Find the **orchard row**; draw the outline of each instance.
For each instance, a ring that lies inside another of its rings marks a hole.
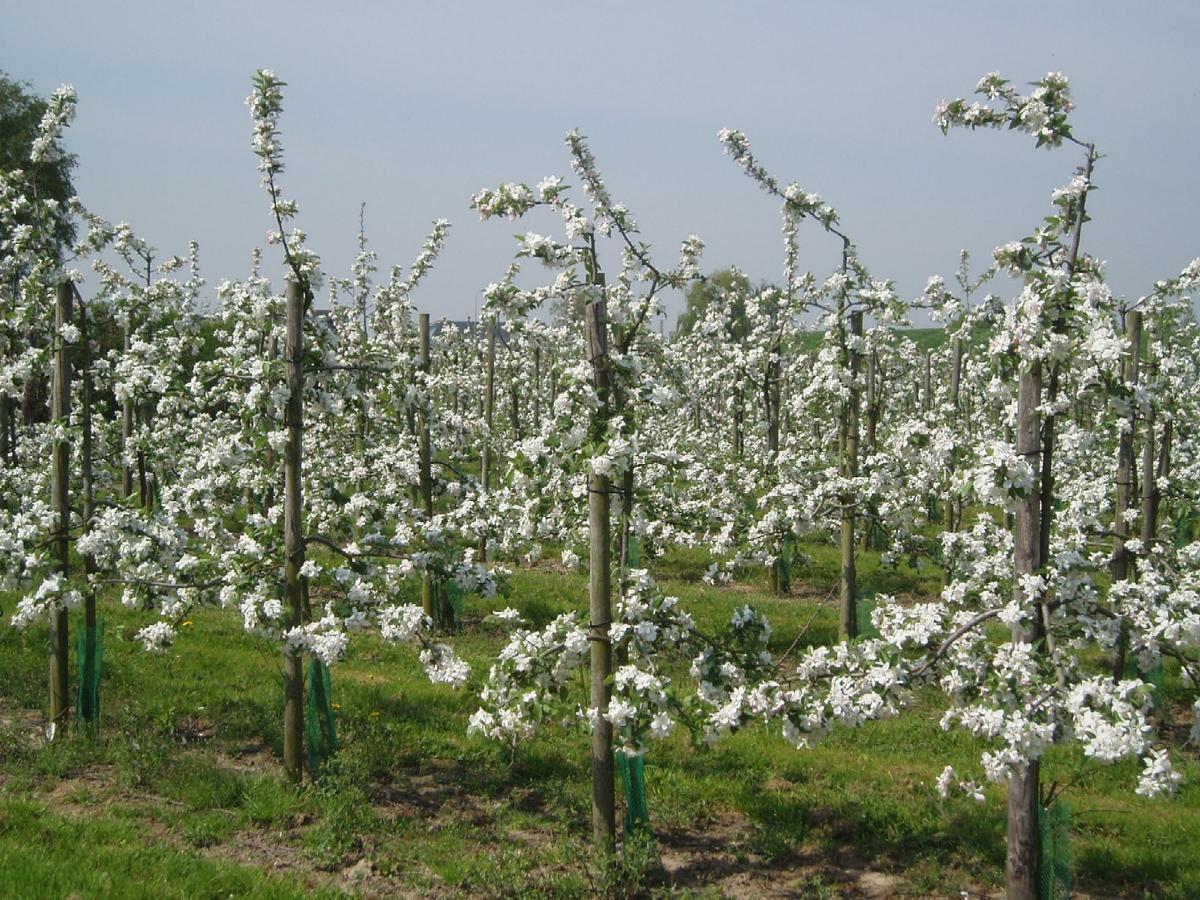
[[[0,174],[0,460],[0,587],[17,595],[14,626],[50,621],[50,737],[68,725],[68,624],[85,629],[84,654],[95,653],[97,600],[112,596],[148,617],[139,637],[149,650],[189,651],[176,630],[198,604],[224,607],[284,655],[285,767],[298,780],[304,769],[305,658],[332,667],[358,631],[413,644],[431,680],[479,692],[470,730],[504,743],[531,740],[540,724],[580,718],[591,733],[595,837],[605,847],[614,841],[613,746],[634,754],[680,727],[706,742],[759,722],[802,749],[831,729],[899,714],[916,688],[935,684],[946,696],[945,724],[986,740],[978,777],[1009,783],[1009,890],[1032,897],[1039,868],[1039,758],[1053,743],[1076,742],[1099,763],[1141,758],[1140,794],[1168,793],[1178,783],[1147,674],[1167,663],[1194,692],[1200,652],[1200,542],[1195,541],[1200,348],[1190,293],[1200,279],[1200,260],[1132,300],[1113,295],[1083,241],[1097,149],[1071,134],[1069,85],[1053,72],[1024,94],[995,74],[978,83],[979,99],[939,105],[938,126],[1014,128],[1079,165],[1030,236],[1000,246],[986,270],[932,278],[921,298],[902,299],[858,257],[850,229],[822,197],[770,175],[739,131],[720,132],[725,151],[781,209],[784,265],[779,284],[756,287],[738,270],[703,280],[700,239],[689,235],[668,263],[643,242],[631,211],[613,199],[582,134],[566,136],[571,177],[501,184],[470,198],[480,217],[533,220],[508,271],[486,290],[482,320],[465,329],[418,314],[413,296],[449,234],[439,220],[412,266],[382,276],[364,234],[349,278],[325,276],[282,190],[282,81],[261,70],[249,100],[255,150],[289,281],[283,292],[258,272],[216,285],[217,311],[202,313],[197,249],[165,261],[128,227],[38,196],[38,169],[56,159],[76,102],[69,88],[54,95],[25,170]],[[769,622],[748,606],[717,632],[706,631],[649,577],[644,562],[675,546],[706,548],[716,582],[749,567],[767,567],[773,589],[786,593],[798,539],[830,539],[841,547],[840,644],[772,653]],[[512,609],[494,611],[514,632],[488,673],[472,673],[451,647],[463,593],[498,596],[509,567],[550,554],[590,572],[589,610],[529,629]],[[855,559],[864,546],[943,571],[943,595],[914,602],[882,596],[860,611]],[[800,237],[841,248],[841,266],[823,276],[800,271]],[[686,290],[696,301],[670,338],[654,330],[667,289]],[[902,330],[919,309],[943,325],[946,340],[922,350]],[[975,779],[946,770],[938,786],[979,794]],[[568,685],[582,667],[591,671],[589,707]],[[93,721],[96,692],[80,690],[74,713]],[[69,220],[85,234],[70,248],[55,238]],[[982,292],[991,283],[1008,285],[1006,297]],[[684,660],[688,683],[667,677]]]

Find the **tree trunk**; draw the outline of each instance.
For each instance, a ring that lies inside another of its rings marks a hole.
[[[1009,897],[1024,900],[1034,900],[1038,894],[1041,845],[1038,821],[1038,806],[1040,802],[1039,766],[1032,762],[1023,770],[1018,770],[1010,779],[1008,787],[1007,848],[1007,888]],[[1016,513],[1014,555],[1014,593],[1017,603],[1026,604],[1020,583],[1021,576],[1036,573],[1042,566],[1040,531],[1043,512],[1040,493],[1035,487],[1022,499]],[[1020,376],[1016,431],[1016,451],[1037,473],[1040,460],[1038,405],[1041,397],[1041,363],[1035,363]],[[1019,623],[1012,628],[1012,642],[1017,643],[1035,643],[1039,637],[1039,626]],[[1041,622],[1040,609],[1034,612],[1033,621]]]
[[[1146,411],[1142,463],[1141,530],[1140,535],[1143,546],[1143,552],[1148,552],[1156,539],[1159,509],[1161,496],[1158,484],[1159,477],[1167,477],[1169,473],[1162,470],[1161,465],[1165,458],[1165,453],[1156,471],[1156,453],[1155,438],[1156,416],[1154,406],[1152,402]],[[1152,356],[1147,357],[1147,382],[1153,382],[1157,375],[1157,364]],[[1164,430],[1163,447],[1165,451],[1167,441],[1166,430],[1171,426],[1169,421]]]
[[[533,377],[534,381],[532,398],[533,404],[532,416],[535,434],[540,434],[541,428],[541,347],[536,345],[533,348]]]
[[[1053,411],[1046,417],[1042,432],[1041,489],[1040,557],[1044,562],[1049,556],[1050,538],[1053,516],[1054,475],[1052,465],[1056,437],[1054,408],[1058,398],[1060,373],[1060,364],[1056,362],[1051,367],[1049,387],[1047,393],[1047,404]],[[1073,232],[1072,245],[1067,262],[1067,271],[1073,275],[1077,264],[1083,224],[1086,218],[1085,211],[1088,192],[1086,188],[1080,195],[1078,213]],[[1094,148],[1089,145],[1084,174],[1085,181],[1090,184],[1095,158]],[[1066,323],[1065,317],[1061,310],[1054,324],[1054,333],[1061,334],[1065,331]]]
[[[780,359],[780,346],[778,342],[772,347],[763,385],[763,399],[767,422],[768,466],[771,471],[775,470],[779,451],[782,367]],[[787,564],[783,557],[785,537],[781,542],[778,555],[773,562],[769,576],[771,592],[778,595],[790,595],[790,579]],[[739,385],[734,397],[739,410],[738,433],[739,455],[743,440],[740,417],[741,401],[741,389]]]
[[[1038,900],[1040,887],[1041,843],[1038,812],[1040,803],[1040,762],[1032,761],[1024,770],[1014,773],[1009,782],[1007,806],[1007,895],[1010,900]]]
[[[1133,478],[1135,459],[1136,399],[1132,396],[1136,391],[1139,378],[1139,360],[1142,324],[1140,312],[1131,311],[1126,314],[1126,335],[1129,345],[1129,352],[1122,362],[1121,380],[1123,385],[1130,393],[1130,407],[1124,428],[1119,435],[1116,480],[1116,494],[1113,530],[1115,535],[1113,554],[1110,564],[1110,574],[1113,583],[1127,580],[1131,576],[1129,555],[1125,544],[1131,533],[1131,525],[1126,516],[1133,506],[1134,500]],[[1123,677],[1128,643],[1128,624],[1122,616],[1113,662],[1113,680],[1118,681]]]
[[[881,378],[878,353],[874,348],[866,358],[865,410],[866,418],[866,452],[869,456],[877,450],[877,432],[881,407]],[[863,528],[859,543],[862,550],[881,549],[876,538],[879,531],[873,524]],[[878,518],[877,508],[872,503],[868,510],[869,517]]]
[[[82,392],[81,401],[82,431],[80,461],[83,497],[82,520],[82,534],[91,533],[95,512],[93,409],[94,397],[94,380],[92,366],[92,354],[86,310],[81,303],[79,313],[82,342]],[[85,657],[82,670],[84,674],[81,695],[83,699],[77,714],[85,721],[96,725],[99,711],[93,705],[94,696],[91,690],[91,684],[95,677],[97,632],[96,595],[90,584],[84,592],[85,636]],[[84,554],[85,573],[90,577],[99,570],[92,554]]]
[[[0,461],[7,466],[15,466],[15,455],[13,451],[13,406],[12,401],[8,394],[0,392]]]
[[[128,458],[132,441],[134,426],[134,400],[133,396],[127,396],[122,402],[122,496],[126,499],[134,493],[133,479],[133,467]],[[125,325],[123,337],[123,346],[126,354],[130,354],[132,341],[130,324]]]
[[[930,352],[926,351],[923,358],[924,366],[922,397],[922,408],[923,412],[928,413],[932,410],[933,403],[932,384],[932,369]]]
[[[262,501],[262,507],[261,512],[265,515],[275,506],[276,486],[276,480],[274,477],[266,487]],[[274,322],[269,322],[268,327],[271,332],[267,350],[269,360],[273,361],[278,358],[278,338],[274,331]],[[276,464],[276,453],[269,445],[266,451],[266,467],[267,471],[274,473]]]
[[[956,426],[960,420],[961,404],[960,393],[963,350],[961,337],[955,336],[951,342],[950,413],[952,422]],[[956,463],[953,451],[947,468],[943,518],[943,533],[952,533],[957,531],[961,524],[961,504],[954,494],[953,485]],[[948,586],[952,579],[952,560],[943,558],[942,563],[942,587]]]
[[[148,509],[152,504],[151,474],[148,469],[144,449],[139,447],[137,451],[137,473],[138,481],[139,501],[141,509]],[[149,401],[144,401],[138,405],[137,414],[138,425],[143,429],[148,428],[152,417],[152,408]]]
[[[611,692],[609,681],[612,672],[611,621],[611,542],[609,495],[609,477],[593,473],[589,475],[589,571],[591,708],[594,716],[591,746],[593,839],[597,849],[606,854],[614,849],[616,839],[614,761],[612,745],[612,725],[605,719]],[[594,442],[602,441],[608,431],[610,414],[611,375],[607,347],[607,314],[603,275],[595,273],[593,277],[592,297],[586,308],[588,349],[601,406],[593,415],[592,436]]]
[[[481,457],[481,491],[486,495],[490,489],[492,454],[492,437],[495,396],[495,363],[497,332],[497,326],[495,322],[490,324],[486,360],[486,374],[483,411],[485,431]],[[486,561],[487,551],[487,532],[480,534],[478,544],[478,557],[480,562]]]
[[[22,393],[21,408],[21,424],[26,427],[47,421],[50,410],[47,406],[47,385],[46,380],[41,374],[34,374],[25,382]]]
[[[744,450],[744,430],[743,432],[744,403],[741,390],[739,388],[734,395],[733,432],[734,455],[739,458],[742,457]]]
[[[521,390],[514,381],[509,387],[509,396],[511,403],[512,439],[517,440],[524,440],[524,435],[521,431]]]
[[[866,444],[868,453],[877,451],[877,432],[879,413],[878,360],[878,352],[873,349],[867,359],[866,397],[867,437]]]
[[[299,283],[289,280],[287,287],[286,353],[288,396],[285,415],[286,438],[284,466],[284,499],[285,585],[291,623],[295,627],[303,626],[306,618],[303,577],[300,572],[306,558],[303,536],[302,506],[303,372],[303,322],[305,313],[306,291]],[[284,645],[284,678],[285,700],[284,723],[284,763],[288,778],[294,782],[302,780],[304,761],[304,679],[302,654],[298,649]]]
[[[72,284],[64,281],[57,286],[55,312],[55,361],[52,384],[52,417],[57,428],[63,429],[63,435],[53,440],[51,479],[52,507],[56,515],[56,528],[53,541],[58,570],[64,581],[70,576],[69,553],[70,510],[69,479],[70,444],[65,432],[69,424],[71,383],[72,349],[62,336],[62,329],[72,321]],[[68,613],[61,603],[50,611],[50,643],[49,678],[51,735],[55,736],[66,724],[69,705],[68,684]]]
[[[1170,476],[1171,468],[1171,455],[1173,428],[1173,420],[1168,419],[1164,424],[1158,460],[1152,509],[1153,515],[1152,521],[1157,521],[1161,502],[1161,490],[1159,483]],[[1154,531],[1153,539],[1157,539],[1157,530]],[[1144,529],[1147,520],[1143,520]]]
[[[620,513],[620,563],[618,585],[618,595],[623,597],[629,585],[629,572],[632,567],[632,528],[634,485],[634,473],[632,463],[622,474],[620,498],[621,502]],[[627,661],[627,654],[617,652],[617,665],[624,665]]]
[[[844,639],[857,637],[857,586],[855,532],[855,498],[848,493],[841,496],[841,516],[840,636]],[[849,348],[846,362],[851,380],[850,394],[842,413],[842,477],[853,478],[858,474],[859,417],[859,354],[857,348]],[[855,310],[850,317],[850,334],[852,338],[861,338],[863,334],[863,313]]]
[[[430,346],[430,318],[428,313],[419,313],[419,369],[423,377],[422,385],[426,393],[420,403],[418,415],[419,447],[419,490],[422,508],[427,522],[431,521],[433,516],[432,485],[432,459],[429,414],[429,405],[433,400],[428,394],[429,377],[431,369]],[[435,621],[442,619],[442,611],[437,607],[433,579],[427,570],[422,574],[421,591],[422,606],[425,614]]]

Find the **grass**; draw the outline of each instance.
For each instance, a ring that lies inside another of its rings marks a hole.
[[[655,747],[647,759],[648,803],[657,841],[601,863],[589,853],[590,793],[586,736],[574,727],[552,726],[514,753],[465,735],[472,694],[429,685],[411,651],[362,637],[332,674],[342,751],[327,764],[319,781],[296,787],[281,778],[281,667],[278,655],[243,633],[236,616],[217,610],[198,611],[170,656],[148,656],[129,638],[141,623],[137,615],[109,602],[100,736],[73,734],[48,746],[41,737],[47,631],[0,629],[0,882],[5,896],[287,897],[390,893],[486,896],[721,896],[730,891],[830,896],[864,888],[869,875],[910,896],[976,894],[1003,885],[1003,789],[988,787],[986,803],[939,799],[932,785],[945,764],[975,771],[981,747],[959,733],[942,733],[936,696],[925,696],[902,718],[835,733],[811,751],[793,751],[776,732],[750,728],[711,748],[693,747],[682,733]],[[1131,763],[1105,768],[1089,765],[1072,749],[1056,749],[1045,762],[1045,779],[1068,783],[1076,888],[1108,894],[1199,897],[1200,765],[1184,763],[1185,787],[1175,799],[1148,801],[1133,795],[1137,768]],[[781,650],[803,629],[814,644],[836,635],[835,609],[819,599],[837,583],[835,551],[812,543],[793,575],[807,599],[770,597],[755,583],[717,589],[699,582],[708,561],[700,552],[675,551],[659,562],[657,571],[703,623],[726,620],[734,607],[748,602],[767,610]],[[518,570],[506,601],[537,623],[587,602],[583,576]],[[936,590],[941,573],[931,568],[882,569],[872,553],[861,556],[862,590],[918,595]],[[480,678],[505,632],[480,621],[487,607],[469,598],[467,628],[452,640]]]

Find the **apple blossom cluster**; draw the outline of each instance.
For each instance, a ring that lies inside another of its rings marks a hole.
[[[933,121],[945,134],[954,125],[973,129],[983,127],[1021,129],[1036,137],[1038,146],[1056,147],[1071,136],[1068,115],[1073,108],[1068,80],[1062,73],[1052,72],[1032,83],[1033,91],[1026,95],[1020,94],[1012,84],[994,71],[984,76],[976,86],[975,93],[984,97],[987,103],[972,102],[962,99],[938,103]]]
[[[39,124],[38,134],[32,143],[29,160],[34,165],[54,162],[62,157],[63,151],[60,141],[64,131],[74,119],[76,111],[77,95],[73,87],[69,85],[62,85],[53,92],[46,105],[46,109]]]
[[[258,158],[262,185],[269,195],[278,230],[268,233],[267,243],[282,245],[287,262],[298,281],[316,284],[320,277],[320,259],[304,246],[306,234],[297,228],[285,233],[285,223],[297,217],[298,206],[295,201],[284,199],[282,187],[277,178],[284,170],[283,153],[279,123],[283,108],[283,88],[287,85],[270,69],[259,69],[253,76],[253,90],[246,101],[253,123],[252,150]]]

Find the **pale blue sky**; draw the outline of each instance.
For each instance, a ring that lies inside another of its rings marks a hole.
[[[412,261],[432,219],[445,216],[453,225],[445,252],[416,300],[436,316],[472,315],[480,288],[503,275],[518,229],[552,233],[552,220],[479,223],[468,196],[484,185],[570,173],[562,135],[574,126],[585,132],[613,195],[630,207],[662,260],[672,261],[680,240],[693,232],[706,240],[705,269],[737,264],[757,279],[779,279],[782,258],[778,208],[723,155],[715,134],[722,126],[744,130],[762,162],[783,181],[794,180],[834,204],[874,275],[894,278],[902,295],[917,295],[931,273],[952,274],[963,246],[982,264],[994,246],[1029,233],[1047,212],[1049,191],[1066,182],[1081,156],[1075,149],[1035,150],[1031,139],[1016,133],[940,133],[930,122],[937,100],[970,93],[979,76],[993,69],[1022,84],[1054,69],[1070,76],[1076,100],[1075,133],[1108,155],[1098,166],[1084,248],[1108,261],[1110,282],[1118,293],[1138,295],[1200,254],[1200,179],[1194,164],[1200,128],[1200,83],[1194,55],[1200,4],[1100,2],[679,2],[333,3],[7,2],[0,41],[0,67],[46,94],[63,81],[79,92],[79,115],[67,142],[81,160],[75,183],[86,205],[107,218],[127,221],[167,257],[197,238],[208,283],[242,275],[271,223],[249,146],[250,122],[244,103],[254,68],[270,67],[288,82],[284,113],[285,189],[301,206],[300,221],[331,274],[344,275],[353,256],[360,201],[367,201],[367,231],[382,268]],[[823,275],[835,262],[837,246],[810,226],[800,232],[805,265]]]

